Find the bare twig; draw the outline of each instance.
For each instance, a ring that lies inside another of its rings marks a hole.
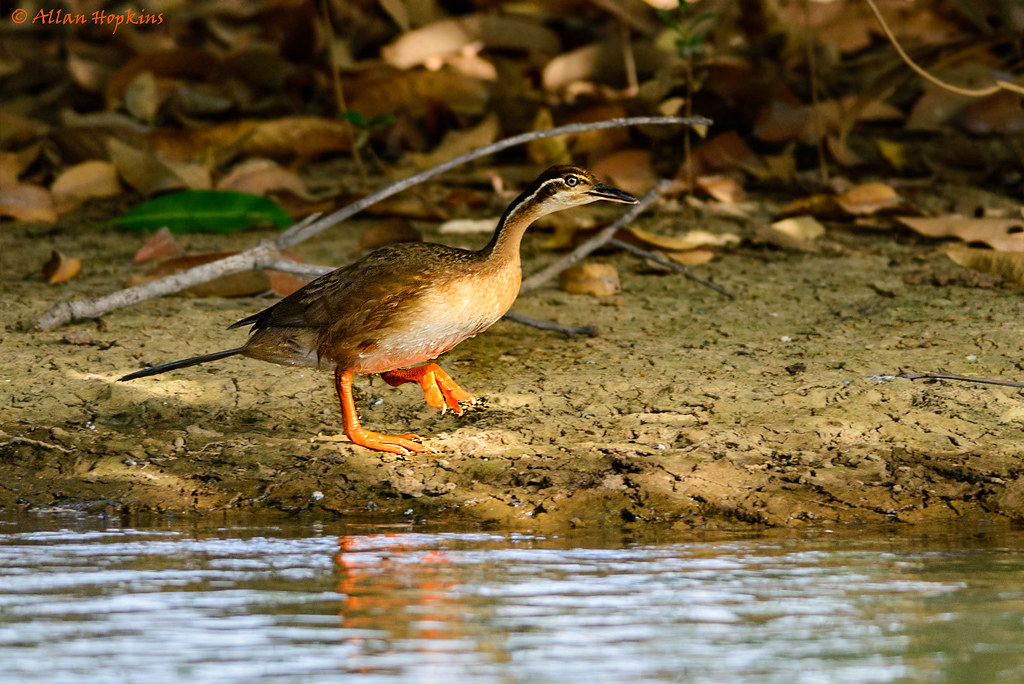
[[[1001,90],[1007,90],[1024,95],[1024,87],[1008,81],[997,79],[994,85],[979,89],[972,89],[964,88],[947,83],[934,76],[918,65],[908,56],[899,43],[873,0],[865,0],[868,4],[889,40],[905,63],[918,74],[930,82],[948,91],[962,95],[973,97],[984,97],[995,93]]]
[[[66,301],[58,303],[43,314],[36,323],[41,330],[48,330],[75,320],[94,318],[111,311],[144,301],[183,290],[197,284],[207,282],[223,275],[264,268],[269,263],[275,263],[283,258],[273,244],[265,241],[256,247],[213,262],[205,264],[140,285],[119,290],[104,296],[84,301]],[[307,218],[303,223],[315,220],[317,214]]]
[[[642,197],[637,204],[631,206],[614,222],[561,258],[540,271],[530,276],[523,281],[520,292],[526,292],[537,288],[566,269],[572,266],[597,249],[607,244],[620,229],[630,224],[644,211],[649,207],[671,187],[672,183],[667,180],[662,180]]]
[[[1024,382],[1017,382],[1004,380],[980,378],[955,374],[926,372],[922,373],[914,372],[902,372],[894,377],[911,380],[924,379],[936,379],[953,380],[1019,388],[1024,388]]]
[[[643,249],[612,237],[608,244],[622,249],[642,258],[648,259],[673,270],[681,274],[685,277],[699,284],[714,290],[731,299],[735,296],[724,288],[710,281],[701,278],[686,267],[671,260],[655,252]]]
[[[295,245],[358,213],[371,205],[465,163],[525,142],[559,135],[637,125],[710,125],[711,120],[701,117],[656,116],[652,117],[628,117],[588,123],[572,124],[541,131],[534,131],[516,135],[475,150],[408,178],[396,182],[326,216],[311,216],[291,227],[270,244],[264,243],[238,254],[138,286],[86,301],[63,301],[53,306],[38,319],[37,326],[45,331],[76,320],[97,317],[119,308],[183,290],[218,277],[261,267],[265,259],[276,260],[281,250]]]
[[[306,226],[294,226],[277,238],[276,245],[281,249],[295,245],[335,224],[347,219],[376,203],[461,165],[523,143],[559,135],[639,125],[711,125],[711,120],[700,117],[652,116],[619,118],[587,123],[571,124],[541,131],[531,131],[507,138],[477,149],[410,177],[396,182]]]
[[[544,330],[549,330],[563,333],[571,338],[580,335],[584,335],[593,337],[598,335],[598,329],[595,325],[577,326],[568,326],[555,322],[530,317],[509,311],[504,316],[505,319],[532,327]]]
[[[21,436],[12,436],[7,443],[9,445],[23,444],[49,450],[59,451],[66,454],[71,453],[70,450],[60,445],[45,442]]]

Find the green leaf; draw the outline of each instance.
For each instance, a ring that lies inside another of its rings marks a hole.
[[[172,233],[210,232],[227,233],[242,231],[253,227],[275,225],[283,228],[290,226],[293,222],[289,215],[273,200],[242,192],[195,190],[166,195],[143,203],[116,221],[120,225],[133,231],[152,230],[167,226]]]
[[[365,117],[359,112],[349,110],[341,113],[340,116],[343,119],[360,128],[365,128],[369,125]]]

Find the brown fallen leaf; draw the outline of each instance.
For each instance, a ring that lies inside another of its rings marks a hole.
[[[1012,135],[1024,131],[1024,107],[1021,106],[1021,95],[1004,89],[993,94],[975,101],[968,105],[959,113],[958,120],[961,127],[975,135]]]
[[[359,253],[367,252],[391,244],[407,242],[417,242],[423,240],[420,232],[414,228],[408,220],[400,217],[394,217],[376,222],[367,227],[360,237],[358,248]]]
[[[121,193],[122,188],[119,182],[116,167],[107,161],[90,160],[65,170],[57,177],[51,187],[51,193],[58,212],[63,213],[76,207],[86,200],[93,198],[113,197]]]
[[[559,284],[564,291],[574,294],[590,294],[596,296],[608,296],[620,293],[621,289],[618,273],[614,266],[610,264],[593,263],[578,264],[563,271],[559,277]]]
[[[902,204],[903,200],[890,185],[878,182],[871,182],[856,186],[836,197],[837,204],[843,211],[852,216],[873,215],[882,210],[894,208]]]
[[[1024,252],[1024,221],[1020,218],[970,218],[959,216],[934,217],[933,218],[915,217],[898,217],[897,220],[921,235],[934,238],[955,237],[967,242],[982,242],[997,250],[1009,252]]]
[[[164,226],[157,231],[137,252],[133,258],[133,263],[141,263],[151,260],[177,256],[181,253],[181,249],[176,242],[168,227]]]
[[[703,247],[722,247],[740,243],[741,239],[738,235],[731,233],[711,233],[707,231],[692,230],[677,236],[662,235],[641,229],[634,226],[627,226],[616,233],[616,238],[642,248],[659,250],[667,253],[674,252],[684,252]]]
[[[628,149],[615,152],[593,163],[591,167],[595,175],[620,188],[635,195],[641,195],[655,185],[658,179],[653,167],[651,150],[643,149]]]
[[[397,40],[381,49],[381,55],[388,64],[400,69],[408,69],[437,58],[459,53],[471,46],[478,44],[485,48],[504,50],[522,50],[535,55],[548,56],[558,53],[562,43],[556,33],[534,21],[513,16],[487,13],[441,20],[402,34]]]
[[[186,181],[166,163],[158,158],[153,152],[135,148],[115,138],[108,138],[106,143],[108,155],[124,182],[147,197],[160,192],[188,188]]]
[[[0,188],[0,216],[7,216],[22,221],[36,221],[50,223],[56,223],[58,216],[54,209],[52,197],[46,189],[38,186],[22,184]]]
[[[764,175],[765,167],[761,159],[736,131],[732,130],[716,136],[701,144],[692,154],[692,166],[695,176],[711,175],[715,173],[740,169],[757,176]],[[685,163],[677,175],[677,179],[685,178]]]
[[[485,117],[483,121],[470,129],[458,131],[450,131],[433,152],[425,154],[410,153],[410,157],[416,166],[421,169],[431,168],[477,148],[485,146],[495,141],[502,130],[497,114],[492,112]]]
[[[567,141],[563,135],[530,141],[527,145],[527,151],[532,161],[539,166],[547,166],[555,164],[565,164],[571,162],[571,155],[569,151]],[[537,113],[532,126],[532,131],[543,130],[555,127],[550,109],[543,107]]]
[[[689,266],[704,264],[712,260],[716,254],[716,250],[710,247],[699,247],[687,251],[665,252],[665,256],[682,265]]]
[[[310,200],[314,199],[297,173],[282,167],[270,159],[255,158],[245,160],[232,168],[216,185],[217,190],[231,190],[264,196],[271,192],[280,191],[288,192],[303,199]]]
[[[158,49],[143,53],[131,59],[113,74],[107,82],[105,90],[105,97],[108,109],[115,109],[132,83],[142,72],[150,72],[156,76],[190,80],[207,81],[219,78],[222,71],[220,61],[215,55],[199,50],[174,48],[176,49]]]
[[[808,253],[816,253],[819,247],[813,242],[826,233],[825,229],[814,217],[806,215],[784,219],[767,226],[762,226],[755,230],[754,242],[766,243],[785,250]]]
[[[289,295],[300,289],[308,283],[311,279],[284,272],[268,269],[263,272],[269,280],[270,288],[277,296],[284,297]]]
[[[1024,285],[1024,252],[1008,252],[985,249],[964,247],[952,247],[946,251],[947,256],[956,263],[973,270],[1001,275],[1011,282]]]
[[[80,272],[82,264],[82,259],[75,257],[67,257],[58,251],[53,250],[50,259],[43,265],[42,270],[43,275],[49,283],[53,284],[68,281]]]
[[[467,76],[454,69],[444,68],[436,71],[422,70],[396,71],[392,69],[361,75],[355,79],[345,80],[345,93],[353,93],[348,107],[369,119],[379,115],[396,115],[401,112],[415,118],[420,118],[437,111],[439,103],[456,114],[467,116],[479,116],[486,111],[489,100],[489,87],[485,81]]]
[[[340,120],[311,116],[291,116],[269,121],[242,120],[209,127],[190,129],[163,129],[148,136],[147,141],[152,148],[164,154],[166,158],[178,160],[203,160],[210,156],[223,163],[240,154],[246,156],[282,158],[296,157],[301,160],[309,160],[328,154],[348,151],[351,147],[351,135],[348,125]]]
[[[731,204],[744,201],[747,198],[745,192],[738,182],[733,178],[725,176],[701,176],[696,179],[696,184],[709,195],[720,202]]]

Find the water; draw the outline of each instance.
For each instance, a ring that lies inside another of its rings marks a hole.
[[[1024,534],[1017,532],[963,536],[866,536],[818,533],[767,537],[742,536],[645,538],[623,532],[547,538],[526,535],[420,531],[416,528],[296,522],[228,527],[162,521],[155,527],[131,529],[92,518],[50,517],[0,522],[0,680],[23,682],[248,682],[262,679],[301,682],[559,682],[784,682],[1024,682]]]

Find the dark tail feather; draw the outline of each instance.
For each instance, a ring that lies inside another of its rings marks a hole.
[[[233,356],[242,352],[243,348],[239,347],[234,349],[226,350],[175,361],[155,366],[134,372],[119,378],[119,381],[126,381],[159,374],[176,369],[188,367]]]

